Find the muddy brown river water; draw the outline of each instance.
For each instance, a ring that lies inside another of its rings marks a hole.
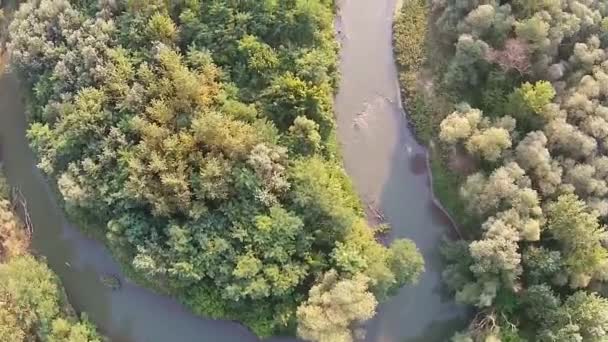
[[[451,229],[449,221],[433,203],[425,161],[425,149],[416,142],[408,128],[405,115],[400,105],[397,74],[393,60],[391,38],[391,24],[396,0],[342,0],[337,22],[342,44],[341,81],[336,100],[338,133],[342,146],[345,165],[364,201],[375,204],[382,211],[393,228],[392,237],[406,237],[414,240],[423,254],[426,262],[426,271],[417,285],[403,288],[398,295],[380,307],[376,318],[369,323],[366,340],[371,342],[444,341],[456,329],[462,327],[463,309],[456,306],[444,292],[440,281],[441,263],[438,248],[443,235]],[[86,312],[89,317],[112,342],[238,342],[259,341],[246,328],[234,322],[211,320],[195,316],[174,300],[131,283],[124,278],[109,252],[101,243],[86,237],[68,222],[41,173],[36,167],[36,159],[29,147],[25,135],[26,121],[22,95],[16,77],[8,71],[0,79],[0,145],[5,171],[10,184],[20,188],[27,200],[30,214],[35,228],[32,244],[36,253],[44,256],[50,266],[60,277],[74,307],[79,311]],[[101,274],[116,274],[123,285],[120,291],[112,291],[100,282]],[[272,341],[295,341],[289,338],[273,338]]]

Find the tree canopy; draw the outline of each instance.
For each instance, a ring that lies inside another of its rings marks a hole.
[[[55,182],[70,216],[103,238],[129,271],[164,291],[177,296],[199,314],[242,321],[260,336],[295,329],[297,307],[311,305],[310,291],[333,270],[341,283],[367,278],[361,290],[370,303],[382,299],[406,283],[416,280],[424,265],[413,243],[398,240],[389,248],[379,243],[363,217],[361,204],[341,166],[335,142],[332,95],[336,82],[337,48],[333,33],[333,1],[190,1],[132,0],[104,1],[30,0],[22,5],[10,27],[11,64],[31,91],[28,137],[39,158],[39,167]],[[308,336],[320,336],[309,327],[300,329]]]
[[[463,227],[467,240],[449,244],[443,251],[449,262],[443,277],[458,301],[476,306],[479,312],[467,330],[454,336],[454,341],[602,341],[608,338],[605,322],[607,310],[605,297],[608,274],[607,224],[608,220],[608,115],[607,40],[608,6],[600,1],[523,0],[509,1],[430,0],[426,32],[426,58],[438,63],[423,66],[435,72],[430,92],[433,103],[447,103],[443,108],[427,101],[433,135],[438,138],[440,164],[453,165],[452,156],[466,154],[472,170],[459,175],[461,204],[471,224]],[[398,62],[408,58],[399,56]]]

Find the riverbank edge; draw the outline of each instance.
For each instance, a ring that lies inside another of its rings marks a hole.
[[[395,9],[393,20],[393,53],[398,72],[399,102],[407,121],[417,140],[426,147],[426,164],[433,202],[448,218],[455,234],[460,239],[466,239],[468,227],[472,226],[475,218],[468,214],[460,198],[459,190],[465,176],[454,171],[449,167],[450,153],[440,142],[436,143],[439,131],[439,124],[453,105],[452,101],[433,90],[433,79],[435,72],[428,65],[432,53],[430,46],[432,41],[429,22],[431,17],[430,9],[426,0],[398,0]]]

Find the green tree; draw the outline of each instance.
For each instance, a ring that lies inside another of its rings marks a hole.
[[[517,89],[517,92],[521,98],[524,103],[536,113],[539,113],[543,111],[544,107],[552,101],[556,94],[554,89],[550,82],[546,81],[539,81],[534,84],[527,82],[521,85],[521,87]]]
[[[0,323],[0,337],[11,337],[10,341],[28,341],[32,338],[40,338],[44,341],[71,342],[100,342],[101,338],[96,333],[94,327],[87,323],[81,323],[68,316],[64,311],[64,300],[65,296],[61,289],[57,278],[46,265],[29,256],[20,256],[11,259],[7,262],[0,265],[0,296],[5,299],[0,310]]]
[[[311,288],[308,300],[299,307],[297,312],[298,320],[298,335],[307,340],[323,342],[349,342],[354,340],[354,329],[360,324],[371,318],[375,313],[377,302],[372,294],[368,290],[369,278],[359,274],[350,279],[341,279],[336,271],[330,270],[323,277],[320,283]]]
[[[592,277],[597,277],[600,270],[608,261],[608,251],[603,247],[602,242],[606,237],[605,227],[601,227],[596,213],[588,212],[587,205],[574,195],[563,195],[555,202],[550,204],[547,214],[548,218],[547,227],[549,231],[560,244],[564,255],[564,265],[570,279],[570,285],[574,288],[587,286]]]
[[[152,40],[161,42],[166,44],[170,44],[175,42],[177,38],[177,29],[174,23],[169,16],[158,13],[155,13],[150,19],[148,23],[148,31],[147,33]]]

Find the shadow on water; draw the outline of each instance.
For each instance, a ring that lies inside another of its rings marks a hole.
[[[427,167],[427,163],[426,161],[427,157],[425,153],[417,153],[410,158],[409,162],[410,168],[409,168],[411,173],[415,175],[418,175],[427,174],[428,170]]]
[[[339,138],[342,144],[345,166],[362,198],[379,204],[382,211],[393,228],[391,238],[408,238],[414,240],[424,257],[426,270],[418,284],[402,289],[397,296],[382,304],[377,315],[368,326],[367,340],[375,342],[433,341],[445,341],[452,333],[465,325],[467,314],[464,308],[455,304],[445,290],[441,280],[441,272],[444,266],[440,256],[439,247],[444,236],[453,232],[453,228],[445,214],[433,204],[426,161],[426,149],[417,143],[409,129],[400,101],[397,74],[392,52],[392,21],[396,0],[368,1],[343,0],[340,4],[341,8],[336,25],[342,38],[341,82],[336,100]]]

